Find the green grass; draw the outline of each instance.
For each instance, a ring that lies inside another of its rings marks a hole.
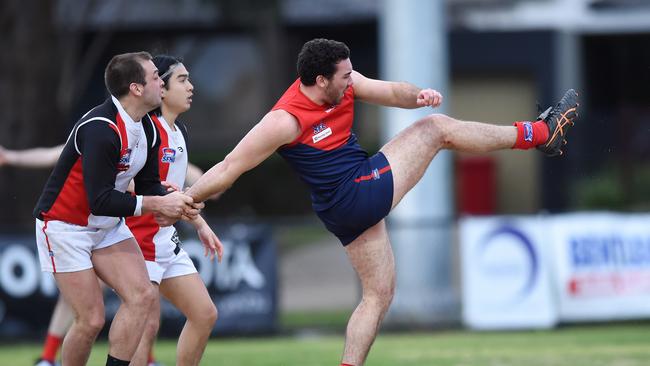
[[[420,333],[382,333],[375,343],[366,365],[380,365],[493,366],[638,366],[650,364],[650,333],[648,324],[616,324],[618,325],[572,327],[549,331],[523,332],[483,332],[447,331]],[[342,344],[342,336],[310,336],[237,339],[212,339],[207,348],[201,365],[316,365],[338,365]],[[41,346],[35,344],[0,345],[0,365],[30,365]],[[169,366],[174,365],[175,342],[171,340],[160,340],[156,346],[156,354],[159,360]],[[99,342],[94,348],[89,365],[104,365],[106,350],[106,342]]]
[[[315,329],[331,331],[338,331],[342,332],[345,330],[347,322],[354,308],[349,310],[313,311],[298,311],[282,312],[280,315],[280,323],[283,330],[288,331],[298,331],[302,329]]]

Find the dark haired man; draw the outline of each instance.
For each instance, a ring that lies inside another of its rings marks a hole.
[[[354,100],[401,108],[436,107],[442,103],[441,93],[431,89],[421,89],[406,82],[390,82],[370,79],[353,70],[347,46],[340,42],[316,38],[304,45],[298,57],[297,67],[299,76],[275,105],[223,160],[203,175],[187,193],[197,201],[228,189],[240,175],[258,165],[276,150],[289,162],[311,188],[313,208],[326,227],[341,240],[362,285],[362,299],[348,322],[342,365],[360,365],[364,362],[393,296],[395,284],[394,260],[384,218],[416,184],[437,152],[442,149],[476,152],[515,148],[526,149],[537,147],[550,155],[560,155],[566,132],[576,116],[576,93],[571,89],[558,104],[535,122],[516,122],[514,126],[498,126],[475,122],[460,121],[441,114],[430,115],[414,123],[383,146],[378,154],[370,157],[359,145],[352,131]]]
[[[191,198],[179,192],[167,194],[159,179],[157,159],[159,140],[152,125],[140,121],[146,113],[160,105],[162,82],[148,52],[118,54],[109,63],[105,71],[105,83],[111,97],[84,115],[74,127],[34,210],[39,258],[43,271],[52,272],[62,295],[75,311],[75,321],[63,341],[62,360],[63,365],[86,365],[93,342],[104,324],[104,303],[97,276],[116,291],[122,302],[109,330],[109,352],[106,365],[128,365],[142,335],[149,310],[157,295],[151,287],[141,251],[125,223],[124,217],[144,214],[150,212],[156,214],[162,224],[168,224],[184,215],[190,217],[197,215],[201,205],[194,205]],[[135,196],[125,191],[132,178],[135,183]]]

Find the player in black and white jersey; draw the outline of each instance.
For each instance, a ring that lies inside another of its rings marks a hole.
[[[202,206],[180,192],[166,193],[158,175],[157,152],[160,139],[151,123],[142,119],[146,113],[160,105],[162,82],[148,52],[117,55],[109,63],[105,72],[105,82],[111,97],[82,117],[73,129],[35,208],[37,243],[42,270],[53,273],[62,295],[75,311],[76,318],[63,343],[62,362],[66,365],[83,365],[87,362],[91,347],[104,322],[104,308],[102,295],[97,276],[117,292],[123,302],[112,323],[109,333],[109,352],[106,365],[128,365],[142,335],[148,313],[157,296],[150,285],[143,258],[135,239],[125,224],[124,217],[153,213],[161,225],[167,225],[183,216],[195,218]],[[131,179],[135,182],[135,195],[125,192]]]

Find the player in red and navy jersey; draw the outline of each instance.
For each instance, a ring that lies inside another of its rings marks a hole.
[[[160,224],[167,225],[183,216],[195,219],[201,206],[193,203],[191,198],[179,192],[168,193],[161,184],[158,172],[157,151],[160,141],[152,124],[143,119],[147,112],[160,105],[162,82],[148,52],[117,55],[109,63],[105,72],[106,85],[111,97],[84,115],[74,127],[35,208],[37,243],[42,270],[53,273],[61,293],[76,313],[75,321],[63,341],[62,362],[66,365],[84,365],[87,361],[91,347],[104,322],[103,299],[97,276],[117,292],[123,302],[112,323],[109,333],[109,352],[106,365],[127,365],[134,354],[143,332],[148,313],[157,295],[150,285],[142,255],[137,244],[125,223],[124,217],[155,213]],[[135,195],[125,192],[131,179],[135,182]]]
[[[535,121],[516,122],[514,126],[499,126],[476,122],[461,121],[442,114],[432,114],[417,121],[393,138],[375,155],[370,157],[358,144],[352,131],[354,100],[401,108],[436,107],[442,103],[442,95],[433,89],[422,89],[406,82],[390,82],[370,79],[353,70],[347,45],[332,40],[316,39],[305,43],[298,57],[298,78],[277,103],[222,161],[214,166],[186,192],[199,202],[212,194],[224,192],[240,175],[256,166],[276,151],[288,161],[310,187],[314,209],[327,228],[341,240],[362,285],[362,300],[348,322],[342,365],[359,365],[363,363],[374,340],[382,320],[392,300],[395,286],[395,265],[384,218],[419,180],[438,151],[445,149],[473,152],[482,152],[513,148],[524,149],[535,147],[552,156],[560,154],[567,131],[577,116],[577,94],[570,89],[555,107],[548,110]]]
[[[217,310],[189,255],[181,248],[177,232],[173,226],[160,227],[152,214],[128,217],[125,222],[136,238],[144,256],[150,280],[158,291],[183,313],[187,320],[178,341],[176,365],[198,365],[217,317]],[[184,123],[177,119],[180,114],[186,112],[191,106],[193,87],[189,77],[189,72],[181,61],[171,56],[159,55],[152,59],[158,69],[165,84],[162,90],[162,103],[160,108],[145,117],[151,120],[161,141],[158,148],[157,159],[161,179],[176,187],[184,187],[188,166],[187,129]],[[132,366],[146,365],[148,356],[158,331],[160,314],[160,303],[156,302],[148,318],[144,334],[137,351],[131,362]],[[213,260],[215,251],[220,262],[224,246],[200,215],[191,221],[197,231],[198,235]]]

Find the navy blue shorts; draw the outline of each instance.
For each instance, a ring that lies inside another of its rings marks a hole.
[[[379,152],[360,165],[350,179],[337,188],[338,193],[343,195],[343,199],[331,208],[316,213],[329,231],[336,235],[344,246],[348,245],[366,230],[381,221],[391,210],[393,195],[393,180],[391,168],[383,153]]]

